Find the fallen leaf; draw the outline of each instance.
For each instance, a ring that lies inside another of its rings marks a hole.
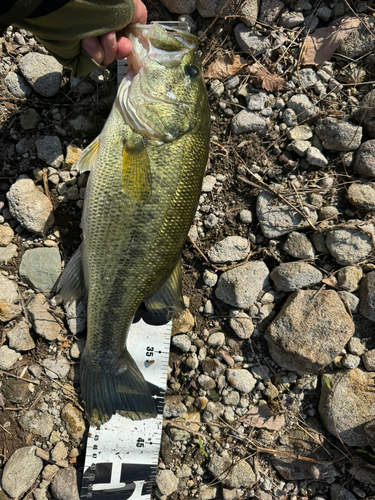
[[[210,64],[204,74],[204,77],[209,78],[219,79],[223,79],[232,76],[238,72],[242,68],[247,65],[238,54],[232,57],[228,55],[224,55],[226,56],[220,57]]]
[[[283,414],[275,415],[269,410],[267,405],[262,405],[260,406],[254,406],[239,420],[253,427],[260,428],[265,428],[271,430],[278,430],[282,428],[285,424],[285,418]]]
[[[259,69],[252,78],[253,83],[257,86],[262,88],[270,92],[281,90],[286,88],[286,82],[282,77],[268,73],[265,69]]]
[[[336,287],[337,283],[337,280],[334,278],[323,278],[321,281],[325,284],[332,287]]]
[[[361,21],[356,17],[344,17],[338,25],[316,29],[313,34],[306,37],[304,49],[301,58],[301,65],[319,65],[326,61],[328,61],[344,39],[356,28],[360,25]]]

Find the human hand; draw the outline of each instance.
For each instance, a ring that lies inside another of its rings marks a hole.
[[[87,38],[82,40],[81,43],[82,48],[99,64],[106,66],[112,63],[116,59],[123,59],[128,56],[131,51],[132,47],[130,40],[123,36],[117,36],[115,31],[111,31],[100,36]],[[145,24],[147,21],[147,11],[146,7],[141,0],[134,0],[135,10],[134,16],[129,24],[136,23]]]

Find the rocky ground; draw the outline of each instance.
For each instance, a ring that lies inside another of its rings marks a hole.
[[[172,337],[164,432],[154,499],[281,499],[350,500],[375,497],[375,266],[374,262],[375,156],[375,34],[374,7],[371,2],[286,0],[237,1],[149,0],[150,21],[185,18],[200,37],[212,113],[211,154],[196,217],[183,253],[184,289],[195,324],[193,331]],[[73,79],[26,31],[9,28],[1,42],[0,85],[0,318],[2,322],[0,348],[0,463],[2,476],[0,498],[77,500],[84,458],[87,426],[80,397],[78,369],[85,336],[85,306],[79,303],[65,308],[54,288],[62,268],[80,243],[80,219],[88,174],[77,175],[73,167],[81,151],[102,128],[117,89],[115,70],[98,71],[81,80]]]

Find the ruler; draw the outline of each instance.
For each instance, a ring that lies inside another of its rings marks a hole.
[[[164,398],[168,372],[169,352],[172,322],[157,326],[148,324],[141,318],[138,322],[133,323],[128,334],[127,347],[149,385],[157,407],[158,414],[156,418],[138,421],[133,421],[117,414],[113,415],[109,421],[99,427],[90,426],[88,437],[81,493],[80,499],[109,500],[149,500],[157,469],[162,430]]]

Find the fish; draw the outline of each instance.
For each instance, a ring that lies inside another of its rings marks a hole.
[[[87,339],[80,363],[80,384],[87,417],[90,423],[103,424],[116,412],[135,421],[157,417],[156,405],[149,386],[126,347],[126,339],[135,314],[143,303],[146,307],[150,320],[162,325],[174,313],[183,310],[181,267],[182,249],[196,211],[208,158],[210,131],[209,103],[198,52],[198,41],[194,35],[155,23],[150,25],[131,24],[126,30],[133,47],[128,59],[129,69],[119,87],[112,109],[100,134],[82,153],[75,167],[79,172],[90,171],[81,223],[83,236],[82,243],[65,268],[59,282],[60,294],[66,303],[87,297]]]

